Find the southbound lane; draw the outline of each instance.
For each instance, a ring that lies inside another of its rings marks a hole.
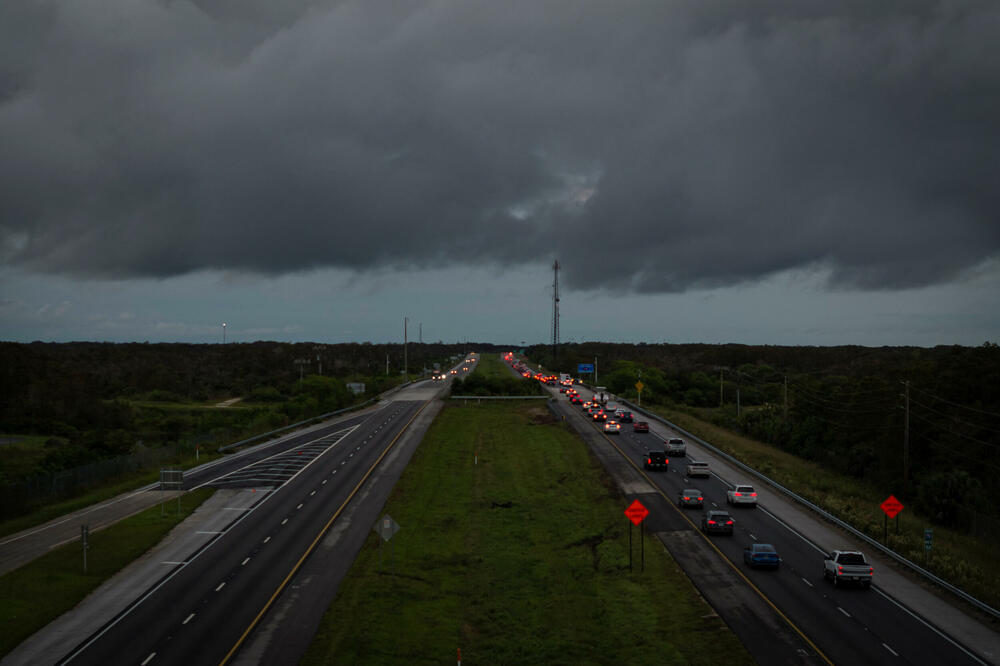
[[[283,485],[269,492],[261,491],[264,498],[241,516],[210,545],[185,562],[174,565],[160,583],[60,663],[87,664],[126,663],[144,664],[219,664],[253,628],[317,542],[415,415],[428,403],[421,401],[395,402],[352,427],[339,423],[335,428],[344,433]],[[313,432],[314,442],[330,436]]]

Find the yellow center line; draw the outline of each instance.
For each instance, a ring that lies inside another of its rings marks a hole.
[[[224,665],[232,658],[243,643],[299,569],[309,555],[358,491],[409,426],[430,402],[425,402],[415,413],[388,445],[371,466],[341,505],[322,528],[315,538],[244,632],[222,660],[220,666]]]
[[[626,454],[624,450],[620,447],[594,423],[594,426],[598,431],[642,477],[646,479],[655,490],[659,494],[667,501],[668,506],[672,507],[718,554],[734,572],[756,592],[762,600],[772,608],[788,625],[797,634],[813,649],[820,658],[830,666],[834,666],[832,661],[809,639],[803,631],[799,628],[735,565],[707,535],[702,532],[683,510],[677,507],[661,488]]]

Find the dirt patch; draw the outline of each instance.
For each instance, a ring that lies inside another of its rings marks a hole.
[[[526,416],[529,422],[529,425],[550,425],[555,423],[559,420],[546,408],[542,407],[530,407],[525,410]]]
[[[600,557],[597,548],[605,539],[603,535],[598,534],[588,537],[586,537],[575,542],[568,544],[565,548],[571,548],[585,546],[590,549],[592,557],[592,564],[595,571],[600,571]]]

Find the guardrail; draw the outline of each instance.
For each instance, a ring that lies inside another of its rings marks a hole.
[[[321,421],[336,415],[359,409],[379,400],[414,382],[406,382],[362,403],[328,413],[323,414],[264,433],[234,443],[219,447],[218,451],[223,452],[230,449],[239,447],[305,425]]]
[[[481,400],[521,400],[540,399],[547,400],[551,399],[550,396],[537,396],[533,395],[529,396],[479,396],[475,395],[463,396],[454,396],[454,395],[449,397],[452,399]]]
[[[782,493],[859,538],[881,552],[990,615],[1000,619],[1000,611],[992,607],[916,564],[811,502],[764,475],[690,432],[662,417],[621,398],[616,398],[617,402],[627,405],[634,410],[679,432],[746,472],[756,477]]]

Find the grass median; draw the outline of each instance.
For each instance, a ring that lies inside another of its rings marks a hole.
[[[628,572],[626,504],[583,443],[538,404],[509,403],[445,407],[436,419],[384,508],[401,527],[388,544],[372,533],[324,619],[303,664],[398,664],[443,663],[458,657],[475,664],[520,663],[573,664],[632,663],[683,664],[753,663],[748,653],[696,591],[665,550],[650,538],[646,552],[646,572]]]
[[[57,548],[28,564],[0,577],[0,656],[6,655],[24,640],[73,607],[104,582],[162,540],[167,533],[197,509],[215,490],[206,488],[183,495],[179,504],[176,500],[169,501],[162,507],[165,515],[161,516],[161,506],[157,505],[90,535],[87,573],[83,572],[82,546],[78,540]]]

